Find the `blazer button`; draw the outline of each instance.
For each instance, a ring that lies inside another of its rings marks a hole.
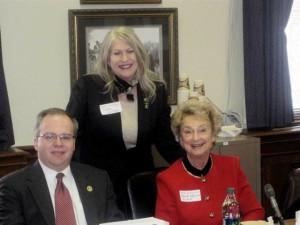
[[[208,194],[206,197],[205,195],[205,200],[208,201],[210,200],[210,196]]]
[[[207,183],[205,182],[207,181],[205,177],[202,177],[201,180],[203,183]]]
[[[215,214],[214,213],[210,213],[209,217],[212,218],[216,217],[215,216]]]

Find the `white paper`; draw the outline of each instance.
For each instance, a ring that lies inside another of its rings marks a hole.
[[[107,115],[121,112],[122,110],[122,108],[120,103],[119,101],[117,102],[109,103],[98,106],[100,107],[101,114],[103,115]]]
[[[242,132],[242,129],[235,126],[236,125],[231,125],[229,126],[223,126],[221,127],[221,131],[219,132],[217,136],[222,137],[234,137],[238,135]]]
[[[192,202],[201,201],[201,194],[199,189],[197,190],[181,190],[179,191],[180,195],[180,198],[182,202]]]
[[[98,225],[169,225],[169,223],[165,221],[152,217],[148,217],[146,218],[141,219],[129,220],[116,222],[104,223]]]
[[[297,210],[295,214],[296,224],[294,225],[300,225],[300,210],[298,212]]]
[[[269,223],[266,223],[268,222],[261,220],[257,220],[259,221],[249,221],[241,222],[241,225],[269,225]]]
[[[270,216],[266,219],[268,220],[268,225],[274,225],[274,221],[272,216]]]

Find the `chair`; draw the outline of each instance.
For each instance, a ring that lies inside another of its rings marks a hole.
[[[283,189],[283,192],[281,196],[281,202],[280,206],[283,217],[285,219],[295,218],[295,211],[300,210],[300,168],[296,168],[291,171]]]
[[[166,167],[161,167],[163,168],[158,168],[152,171],[143,172],[135,175],[130,178],[127,183],[128,205],[129,210],[128,215],[131,215],[132,219],[136,219],[148,217],[154,217],[157,191],[156,182],[156,176],[158,172],[162,171]]]

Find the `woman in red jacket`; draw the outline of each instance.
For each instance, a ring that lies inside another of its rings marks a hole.
[[[239,158],[230,156],[223,156],[210,153],[221,126],[221,115],[210,102],[206,101],[201,102],[194,98],[180,104],[172,115],[172,129],[179,142],[186,152],[186,156],[173,163],[169,168],[157,175],[157,183],[158,193],[156,207],[156,217],[164,220],[170,222],[170,225],[197,225],[201,224],[212,225],[222,225],[222,204],[226,195],[226,191],[228,187],[234,187],[236,196],[240,205],[241,221],[260,220],[264,219],[265,214],[264,210],[258,201],[244,173],[241,168]]]

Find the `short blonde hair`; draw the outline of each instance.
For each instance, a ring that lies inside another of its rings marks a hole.
[[[178,105],[171,117],[171,127],[173,132],[177,139],[180,135],[180,129],[182,122],[182,121],[185,117],[189,115],[193,115],[197,117],[197,118],[206,119],[211,122],[213,134],[216,137],[219,132],[220,132],[222,123],[222,116],[218,109],[209,101],[201,101],[201,102],[196,98],[192,98],[186,101],[185,101]]]

